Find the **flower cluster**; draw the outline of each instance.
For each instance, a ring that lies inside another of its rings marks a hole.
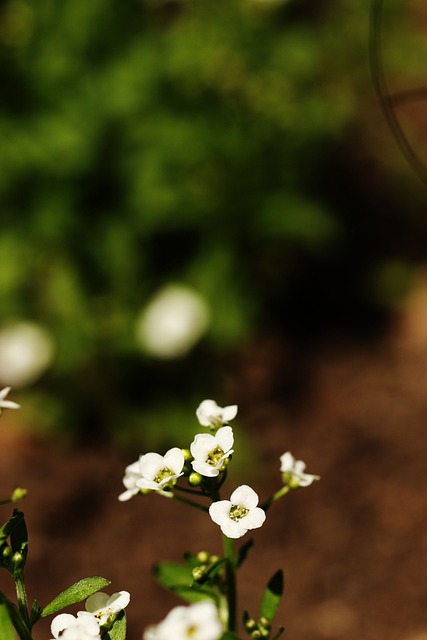
[[[207,511],[214,522],[219,525],[223,534],[229,538],[240,538],[248,531],[262,526],[266,517],[266,510],[271,503],[292,488],[308,486],[319,476],[304,473],[305,465],[302,461],[296,461],[289,451],[280,457],[282,477],[284,486],[262,506],[258,506],[259,498],[255,491],[247,485],[242,485],[235,489],[228,500],[220,500],[219,490],[223,483],[228,464],[234,451],[234,436],[232,428],[226,423],[236,417],[238,409],[237,405],[221,407],[213,400],[207,399],[200,404],[196,411],[196,417],[201,425],[210,429],[210,433],[200,433],[195,436],[188,450],[175,447],[166,452],[164,456],[154,452],[146,453],[126,468],[123,480],[125,491],[119,495],[119,501],[126,501],[140,492],[155,491],[201,508],[179,494],[174,489],[181,476],[187,476],[190,486],[200,486],[201,494],[211,497],[212,503]],[[190,489],[184,490],[191,493]]]
[[[107,593],[99,592],[93,594],[87,598],[85,605],[85,611],[79,611],[76,616],[66,613],[60,614],[54,618],[51,624],[52,640],[94,640],[101,639],[101,631],[103,627],[109,627],[116,617],[128,604],[130,600],[130,594],[126,591],[120,591],[109,596]]]

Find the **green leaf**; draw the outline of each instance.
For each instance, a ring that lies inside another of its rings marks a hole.
[[[278,570],[269,581],[267,585],[261,602],[260,617],[265,617],[271,622],[275,616],[283,594],[284,582],[282,570]]]
[[[10,540],[13,553],[20,553],[22,556],[25,564],[28,548],[28,533],[23,512],[15,510],[14,515],[16,518],[15,525],[12,529],[10,533]]]
[[[177,586],[190,586],[193,582],[193,577],[191,567],[176,563],[160,563],[154,566],[154,574],[157,580],[165,587],[169,589],[172,589]]]
[[[13,516],[0,528],[0,543],[5,540],[6,540],[9,535],[14,531],[14,529],[20,525],[24,519],[24,513],[16,509],[15,508]]]
[[[8,611],[6,604],[0,604],[0,636],[1,640],[16,640],[16,638],[11,620]]]
[[[115,620],[112,626],[105,635],[104,640],[125,640],[126,636],[127,626],[127,621],[125,612],[122,610],[118,615]]]
[[[110,584],[110,582],[104,578],[95,576],[93,577],[83,579],[73,585],[61,593],[48,604],[41,612],[41,617],[45,617],[54,613],[70,605],[81,601]]]
[[[38,621],[41,616],[42,610],[37,601],[35,599],[31,610],[30,619],[30,626],[32,626]]]

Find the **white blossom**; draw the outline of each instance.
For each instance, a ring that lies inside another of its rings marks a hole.
[[[140,471],[141,477],[135,481],[136,487],[141,489],[162,490],[175,484],[177,478],[183,474],[182,470],[184,465],[184,455],[181,449],[174,447],[163,456],[157,453],[148,453],[141,456],[139,460]]]
[[[104,625],[110,617],[118,613],[126,607],[130,600],[130,594],[126,591],[120,591],[111,595],[111,596],[104,592],[97,592],[91,595],[86,601],[85,606],[86,610],[98,620],[100,626]]]
[[[209,509],[209,513],[213,521],[220,526],[223,533],[230,538],[240,538],[249,530],[261,527],[265,520],[266,516],[264,510],[257,506],[259,501],[258,495],[252,488],[246,485],[241,485],[232,493],[229,500],[223,500],[212,503]]]
[[[207,330],[209,322],[209,311],[206,301],[194,290],[186,286],[169,284],[156,293],[143,310],[136,322],[136,340],[139,345],[152,356],[163,359],[171,359],[185,356],[197,343]]]
[[[118,498],[121,501],[126,501],[135,495],[141,490],[137,487],[136,482],[142,478],[139,459],[137,461],[127,466],[125,470],[125,475],[123,478],[123,483],[126,489],[127,490],[120,494]]]
[[[96,640],[100,639],[100,626],[96,617],[90,613],[81,611],[77,613],[77,617],[67,613],[60,614],[53,619],[51,625],[51,631],[53,636],[53,640],[61,639],[59,640]]]
[[[320,476],[305,473],[306,464],[300,460],[296,460],[290,452],[286,452],[280,457],[282,477],[285,484],[292,488],[305,487],[311,485],[314,481],[319,480]]]
[[[189,606],[178,606],[171,610],[164,620],[159,624],[148,627],[144,633],[143,640],[218,640],[223,634],[224,630],[220,621],[218,611],[213,602],[207,601],[198,602]]]
[[[197,434],[190,446],[190,452],[194,459],[191,464],[195,472],[207,477],[216,477],[225,466],[227,458],[234,452],[232,448],[234,440],[233,432],[231,427],[226,426],[219,429],[214,435],[210,434]]]
[[[215,400],[207,399],[200,404],[196,411],[196,415],[199,422],[202,426],[209,427],[213,429],[217,429],[223,425],[234,419],[237,414],[238,409],[237,405],[232,405],[224,407],[218,406]]]
[[[4,387],[0,392],[0,415],[2,410],[3,409],[16,409],[20,408],[20,405],[12,401],[10,401],[5,399],[9,393],[11,389],[11,387]]]
[[[0,331],[0,378],[9,383],[12,387],[23,388],[32,384],[41,377],[53,362],[55,349],[53,338],[47,330],[41,326],[32,322],[25,321],[2,327]]]

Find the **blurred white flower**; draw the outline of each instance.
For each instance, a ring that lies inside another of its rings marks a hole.
[[[304,472],[306,465],[303,461],[297,460],[294,457],[290,452],[286,452],[280,457],[282,477],[284,484],[288,485],[291,488],[305,487],[310,485],[315,481],[320,479],[320,477],[312,474],[308,474]]]
[[[100,626],[96,617],[90,613],[81,611],[77,613],[77,617],[67,613],[60,614],[53,619],[51,625],[51,631],[53,636],[53,640],[60,638],[60,640],[89,640],[100,639]]]
[[[176,480],[179,476],[183,475],[182,471],[184,464],[184,455],[181,449],[174,447],[163,456],[157,453],[148,453],[140,457],[139,461],[141,477],[135,481],[136,487],[141,489],[162,490],[175,484]]]
[[[88,597],[85,604],[86,610],[98,620],[100,626],[104,625],[112,615],[119,613],[122,610],[129,604],[130,598],[129,592],[125,591],[120,591],[111,595],[111,596],[104,592],[97,592]]]
[[[201,296],[188,287],[175,285],[168,285],[157,293],[143,310],[136,323],[136,342],[146,351],[157,358],[171,359],[183,356],[190,351],[206,331],[209,320],[209,314],[207,306]]]
[[[126,489],[127,490],[119,495],[118,499],[121,501],[126,501],[135,495],[140,491],[136,484],[137,480],[142,478],[139,460],[127,466],[125,470],[125,475],[123,479],[123,483]]]
[[[178,606],[171,610],[163,621],[157,625],[149,626],[144,633],[143,640],[217,640],[223,635],[224,631],[223,627],[220,621],[218,611],[213,602],[207,600],[187,606]]]
[[[227,423],[231,420],[234,419],[237,414],[238,409],[237,405],[232,405],[224,407],[218,406],[215,400],[207,399],[200,404],[196,411],[196,415],[200,425],[216,429]]]
[[[246,485],[241,485],[232,493],[229,500],[224,500],[213,502],[209,508],[209,513],[213,521],[219,525],[224,535],[230,538],[240,538],[249,530],[261,527],[265,520],[266,516],[264,510],[257,506],[259,501],[258,496],[254,490]]]
[[[39,378],[52,363],[54,351],[53,340],[46,330],[34,323],[26,322],[21,322],[8,326],[0,330],[0,379],[14,387],[21,388],[31,384]]]
[[[195,472],[207,477],[214,477],[219,475],[219,472],[223,470],[225,461],[233,452],[234,435],[231,427],[226,426],[219,429],[214,435],[210,434],[197,434],[190,446],[190,452],[194,459],[191,464]]]
[[[6,387],[0,391],[0,414],[1,416],[2,409],[16,409],[20,408],[20,405],[12,401],[7,400],[5,399],[10,391],[12,387]]]

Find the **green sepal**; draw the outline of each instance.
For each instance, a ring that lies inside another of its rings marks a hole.
[[[110,581],[104,578],[95,576],[96,577],[85,578],[74,584],[54,598],[41,612],[40,616],[45,617],[57,612],[70,605],[74,604],[83,600],[94,593],[109,585]]]
[[[39,605],[37,601],[38,600],[34,600],[30,615],[30,626],[32,627],[40,618],[42,613],[42,609]]]
[[[16,640],[16,638],[13,625],[11,621],[7,606],[4,604],[0,604],[0,638],[3,640]]]
[[[261,603],[260,612],[260,617],[264,617],[271,622],[274,618],[276,614],[283,594],[284,585],[283,570],[278,570],[269,581],[264,592]]]
[[[237,552],[236,555],[235,564],[236,568],[240,567],[241,565],[245,560],[248,554],[254,543],[253,539],[250,539],[244,543],[242,546]]]
[[[5,541],[12,533],[14,529],[18,527],[24,519],[24,513],[15,508],[12,516],[0,529],[0,543]]]
[[[284,631],[284,627],[282,626],[281,626],[276,634],[272,639],[273,640],[278,640],[278,638],[282,635]]]
[[[125,613],[123,609],[117,616],[114,621],[111,627],[104,636],[104,640],[125,640],[126,636],[127,626],[127,621]]]
[[[184,586],[190,587],[193,582],[192,567],[181,564],[165,562],[156,564],[154,568],[154,575],[158,582],[168,589],[174,590],[175,587]]]

